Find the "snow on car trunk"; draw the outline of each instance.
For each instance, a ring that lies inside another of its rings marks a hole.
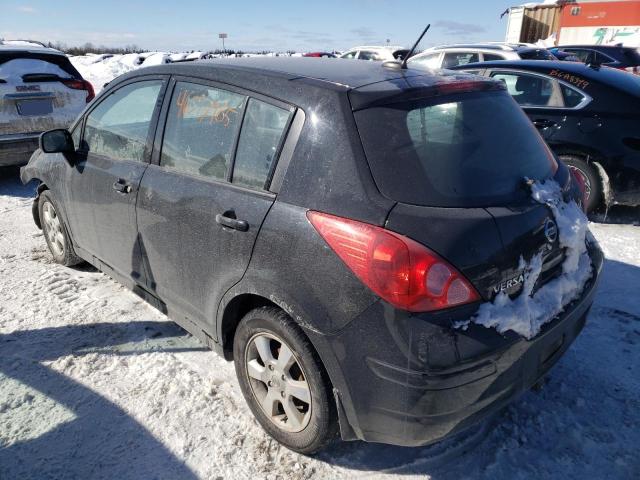
[[[525,271],[524,286],[520,294],[513,299],[504,291],[499,293],[493,301],[481,305],[476,315],[470,320],[456,323],[456,328],[465,328],[472,322],[490,328],[494,328],[501,333],[511,330],[528,339],[535,337],[540,331],[543,325],[551,321],[573,300],[579,296],[585,284],[592,274],[592,267],[586,245],[588,229],[588,219],[574,201],[568,203],[563,200],[560,186],[554,180],[548,180],[543,183],[535,182],[531,184],[532,197],[539,203],[547,205],[551,210],[557,224],[560,245],[565,251],[565,258],[562,265],[562,274],[544,285],[534,293],[534,288],[542,270],[542,253],[538,253],[527,263],[521,256],[519,268]]]

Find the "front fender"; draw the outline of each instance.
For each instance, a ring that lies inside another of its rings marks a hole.
[[[40,170],[43,162],[41,160],[43,156],[41,150],[37,149],[32,155],[26,165],[20,168],[20,178],[23,184],[27,184],[31,181],[35,179],[41,180],[41,175]]]

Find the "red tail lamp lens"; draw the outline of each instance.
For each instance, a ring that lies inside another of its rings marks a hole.
[[[75,79],[70,80],[64,80],[63,83],[69,88],[77,90],[86,90],[87,92],[86,103],[88,103],[95,97],[95,93],[93,87],[91,83],[85,80]]]
[[[383,299],[398,308],[414,312],[421,312],[439,310],[476,301],[481,298],[475,289],[466,278],[451,265],[429,249],[409,238],[373,225],[310,210],[307,214],[308,219],[327,243],[341,259],[366,286]]]

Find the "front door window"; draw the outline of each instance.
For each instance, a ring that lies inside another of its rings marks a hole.
[[[126,85],[117,90],[100,103],[87,117],[84,136],[83,149],[93,154],[105,156],[115,160],[146,161],[145,154],[149,129],[160,90],[162,85],[162,80],[138,82]]]

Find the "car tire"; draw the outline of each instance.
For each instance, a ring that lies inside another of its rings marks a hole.
[[[584,180],[587,191],[587,196],[584,208],[587,213],[591,213],[603,204],[603,191],[602,180],[596,169],[583,158],[575,155],[559,155],[559,158],[575,173],[581,176]]]
[[[267,433],[290,450],[305,454],[311,454],[320,450],[337,435],[337,414],[329,380],[320,360],[311,343],[302,331],[286,313],[275,307],[262,307],[250,311],[241,321],[235,333],[233,349],[235,367],[241,389],[246,400],[255,417]]]
[[[38,212],[44,236],[48,247],[56,263],[66,266],[72,266],[84,262],[81,258],[76,255],[65,224],[63,218],[59,215],[60,209],[52,194],[47,189],[40,194],[38,205]]]

